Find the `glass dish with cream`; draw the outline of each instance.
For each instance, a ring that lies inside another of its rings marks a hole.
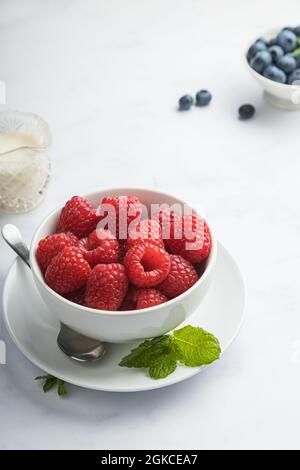
[[[45,195],[48,184],[50,172],[50,163],[49,148],[51,144],[51,135],[48,125],[38,116],[34,114],[15,111],[6,111],[0,113],[0,212],[9,213],[22,213],[27,212],[35,208],[42,200]]]

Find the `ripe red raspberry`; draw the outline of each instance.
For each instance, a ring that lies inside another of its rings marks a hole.
[[[61,294],[71,292],[84,286],[91,271],[91,269],[88,263],[83,257],[81,250],[77,247],[71,247],[67,247],[53,258],[47,268],[45,275],[45,282],[55,291]]]
[[[129,233],[126,244],[126,250],[128,250],[134,246],[140,243],[147,242],[153,245],[159,246],[164,249],[164,244],[162,239],[160,227],[158,222],[154,220],[150,219],[145,219],[138,223],[136,227],[132,229]]]
[[[83,249],[83,256],[89,263],[92,267],[98,264],[116,263],[120,261],[120,250],[119,243],[114,237],[108,230],[96,229],[88,236],[86,244],[86,249]]]
[[[149,288],[147,289],[140,289],[138,293],[137,294],[137,300],[136,309],[142,309],[152,307],[163,303],[167,301],[167,297],[158,290],[154,288]]]
[[[53,257],[63,250],[67,246],[78,246],[78,240],[76,236],[70,232],[66,233],[59,233],[47,236],[39,241],[36,252],[36,257],[42,271],[44,272],[48,266]]]
[[[63,295],[63,297],[70,301],[80,305],[84,305],[85,293],[85,287],[82,288],[77,290]]]
[[[95,229],[99,219],[96,214],[96,211],[93,207],[90,202],[83,198],[78,196],[74,196],[67,202],[61,211],[60,217],[58,225],[58,231],[61,232],[70,231],[79,237],[83,237],[87,235],[94,229]]]
[[[130,249],[127,253],[124,260],[124,264],[127,269],[129,279],[135,286],[142,287],[152,287],[162,282],[167,276],[170,270],[170,258],[167,252],[157,246],[146,243],[139,244]]]
[[[181,218],[181,223],[174,223],[171,232],[170,240],[166,240],[166,244],[168,248],[172,253],[180,255],[192,263],[199,263],[208,257],[211,247],[211,238],[209,229],[206,221],[198,216],[192,215],[186,215]]]
[[[158,287],[161,292],[169,298],[173,298],[178,296],[190,288],[198,279],[198,275],[195,269],[191,263],[179,255],[170,255],[171,262],[171,266],[170,271],[167,277]]]
[[[142,211],[142,207],[139,199],[135,196],[126,196],[112,197],[108,196],[103,198],[98,209],[98,215],[101,213],[100,220],[107,219],[107,225],[101,228],[107,228],[119,239],[127,239],[128,231],[130,224],[135,220],[140,218]],[[109,206],[108,210],[106,210],[105,205]]]
[[[110,264],[99,264],[93,268],[88,280],[86,290],[85,303],[88,307],[97,309],[115,311],[113,310],[118,310],[122,303],[128,288],[128,280],[125,268],[123,265],[116,263]]]

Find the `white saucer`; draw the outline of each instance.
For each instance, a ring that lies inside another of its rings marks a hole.
[[[4,318],[6,326],[13,340],[22,353],[32,362],[44,371],[70,383],[87,388],[105,391],[126,392],[149,390],[167,386],[185,380],[198,373],[202,368],[191,368],[184,366],[179,366],[175,372],[163,380],[152,380],[144,369],[129,369],[118,366],[120,359],[128,353],[138,343],[112,344],[107,344],[107,353],[103,360],[95,363],[86,364],[75,362],[64,355],[57,346],[56,339],[59,328],[59,324],[47,309],[39,296],[32,279],[30,271],[21,259],[16,259],[7,276],[3,293]],[[213,283],[204,301],[196,313],[188,319],[187,323],[202,327],[217,336],[224,352],[236,336],[242,323],[245,303],[245,287],[240,271],[231,256],[223,246],[219,243],[218,256]]]

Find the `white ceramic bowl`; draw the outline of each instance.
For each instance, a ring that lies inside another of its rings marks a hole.
[[[250,42],[244,54],[244,61],[248,70],[252,76],[264,90],[265,97],[268,102],[274,106],[282,109],[293,110],[300,110],[300,86],[296,85],[282,84],[271,80],[256,72],[250,65],[247,59],[247,53],[250,47],[255,41],[259,37],[269,40],[277,35],[282,29],[281,27],[269,30],[265,33],[257,36]]]
[[[55,292],[47,286],[37,262],[35,254],[38,240],[55,231],[61,207],[52,212],[40,225],[33,236],[30,252],[30,259],[34,280],[41,297],[48,308],[58,319],[80,333],[107,342],[119,343],[158,336],[164,334],[178,326],[197,309],[204,298],[211,282],[217,253],[217,243],[212,232],[212,246],[203,275],[190,289],[181,295],[163,304],[143,310],[113,312],[94,309],[78,305],[67,300]],[[142,203],[148,206],[152,203],[160,204],[164,203],[171,204],[179,203],[182,207],[184,202],[170,195],[154,191],[131,188],[119,188],[121,189],[106,190],[92,193],[85,196],[95,207],[104,195],[137,195]]]

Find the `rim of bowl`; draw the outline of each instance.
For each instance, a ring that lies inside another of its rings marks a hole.
[[[247,54],[250,47],[255,41],[261,37],[267,39],[269,35],[270,36],[275,35],[281,31],[284,27],[280,26],[282,27],[276,27],[268,30],[264,34],[258,35],[251,41],[249,41],[247,48],[243,55],[244,61],[245,62],[247,67],[254,76],[264,82],[270,84],[270,83],[275,87],[279,88],[294,87],[298,88],[300,85],[296,85],[284,83],[280,83],[270,79],[260,74],[253,69],[247,59]]]
[[[211,240],[211,250],[207,260],[207,264],[202,275],[193,286],[191,286],[188,290],[176,297],[168,300],[164,303],[145,309],[141,309],[121,311],[110,311],[91,308],[77,304],[65,298],[61,295],[57,293],[47,285],[45,281],[36,259],[36,247],[39,240],[37,236],[42,227],[48,222],[48,220],[61,210],[63,206],[60,205],[53,210],[43,219],[34,232],[30,246],[30,260],[31,268],[35,277],[51,295],[57,298],[61,302],[71,306],[79,311],[88,312],[91,314],[105,316],[130,316],[144,314],[149,311],[153,312],[162,308],[167,303],[170,305],[179,301],[188,295],[201,283],[203,283],[214,266],[217,254],[217,241],[212,230],[210,225],[208,224],[210,230]],[[134,188],[111,188],[90,192],[81,196],[88,199],[94,196],[98,193],[111,192],[125,192],[134,194],[134,191],[141,191],[149,193],[149,194],[154,193],[168,197],[175,200],[181,204],[186,204],[186,202],[170,194],[163,192],[149,189],[133,187]],[[189,207],[197,214],[197,212],[191,205]]]

